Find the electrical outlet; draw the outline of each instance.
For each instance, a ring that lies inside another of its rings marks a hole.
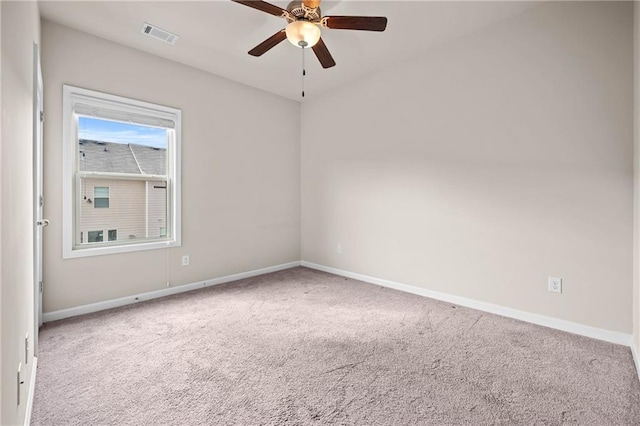
[[[342,246],[341,244],[337,244],[336,251],[336,253],[341,254],[342,254]]]
[[[558,293],[562,293],[562,280],[561,278],[553,277],[548,277],[548,290],[549,292]]]
[[[182,266],[188,266],[190,263],[190,259],[189,255],[183,255],[182,258]]]

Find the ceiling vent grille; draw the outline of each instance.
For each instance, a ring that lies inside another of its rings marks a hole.
[[[179,36],[145,22],[141,29],[141,33],[148,35],[162,41],[173,45],[179,38]]]

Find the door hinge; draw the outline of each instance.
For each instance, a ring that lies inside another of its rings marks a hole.
[[[21,387],[24,383],[24,381],[22,378],[22,363],[19,363],[17,373],[17,405],[20,405]]]
[[[44,122],[44,112],[42,111],[40,111],[40,120],[43,124]]]
[[[42,207],[43,207],[44,203],[44,199],[42,195],[39,198],[39,206]]]
[[[39,283],[39,290],[41,294],[43,291],[43,283],[41,280]]]

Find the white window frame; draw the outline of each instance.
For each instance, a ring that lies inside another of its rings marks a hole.
[[[181,110],[174,108],[67,85],[63,85],[63,254],[64,259],[138,251],[181,246]],[[172,122],[175,133],[174,143],[167,147],[169,190],[167,196],[170,201],[167,213],[167,225],[171,227],[171,236],[160,240],[136,242],[117,241],[105,246],[81,246],[75,243],[76,218],[79,213],[76,200],[77,171],[78,143],[78,124],[76,109],[77,105],[95,107],[96,111],[103,109],[116,110],[121,113],[124,121],[128,115],[140,124],[153,125],[154,119],[159,123]]]

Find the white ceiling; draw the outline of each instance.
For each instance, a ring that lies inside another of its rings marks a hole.
[[[190,66],[291,99],[300,101],[302,51],[285,41],[257,59],[247,54],[249,50],[284,27],[287,21],[228,0],[186,2],[182,1],[46,1],[40,1],[41,16],[45,19]],[[521,1],[503,2],[483,1],[375,1],[344,0],[322,2],[323,15],[362,15],[388,17],[387,31],[381,33],[364,31],[323,30],[323,38],[337,64],[334,68],[322,69],[312,51],[306,51],[307,75],[305,82],[307,98],[343,85],[381,69],[418,55],[432,47],[528,9],[538,3]],[[143,21],[180,35],[180,40],[173,46],[140,34]],[[288,2],[276,0],[271,2],[285,9]]]

